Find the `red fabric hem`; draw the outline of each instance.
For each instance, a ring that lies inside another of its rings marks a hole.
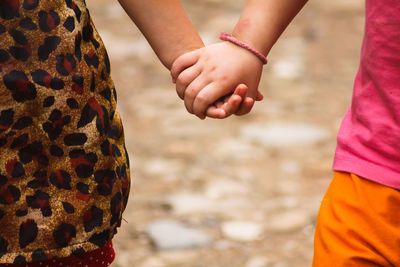
[[[48,267],[52,266],[75,267],[107,267],[112,263],[115,258],[115,251],[113,247],[112,241],[110,240],[102,247],[98,249],[84,253],[80,255],[74,255],[69,257],[63,258],[58,258],[39,262],[35,262],[16,264],[0,264],[0,267]]]

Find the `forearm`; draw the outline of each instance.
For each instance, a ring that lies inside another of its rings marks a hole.
[[[169,69],[176,58],[185,53],[204,46],[203,42],[187,16],[179,0],[119,0],[120,3],[130,17],[144,35],[162,63]]]
[[[305,4],[308,0],[248,0],[247,4],[232,34],[238,39],[248,44],[265,55],[267,55],[272,47],[284,30]]]

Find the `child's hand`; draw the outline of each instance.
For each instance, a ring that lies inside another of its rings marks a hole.
[[[183,99],[187,110],[202,119],[207,115],[211,117],[220,118],[226,117],[232,114],[242,115],[250,112],[255,100],[261,100],[262,96],[257,90],[261,75],[262,67],[262,62],[250,52],[229,42],[223,42],[215,44],[184,54],[175,60],[171,69],[171,74],[176,84],[176,89],[179,96]],[[238,106],[239,96],[242,103]],[[233,94],[228,98],[225,97]]]

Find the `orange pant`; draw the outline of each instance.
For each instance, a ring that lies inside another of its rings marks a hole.
[[[359,177],[353,174],[342,172],[335,172],[334,177],[322,201],[317,222],[315,235],[313,267],[341,267],[400,266],[400,191],[376,183]]]

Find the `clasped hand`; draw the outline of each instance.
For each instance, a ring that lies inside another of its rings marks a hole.
[[[258,86],[260,81],[262,70],[262,62],[250,52],[229,42],[220,42],[183,54],[175,60],[171,68],[171,74],[173,81],[176,85],[176,90],[179,97],[184,100],[185,106],[188,112],[195,115],[201,119],[208,117],[221,119],[228,117],[233,114],[238,115],[243,115],[250,112],[255,102],[262,100],[263,96],[258,90]]]

